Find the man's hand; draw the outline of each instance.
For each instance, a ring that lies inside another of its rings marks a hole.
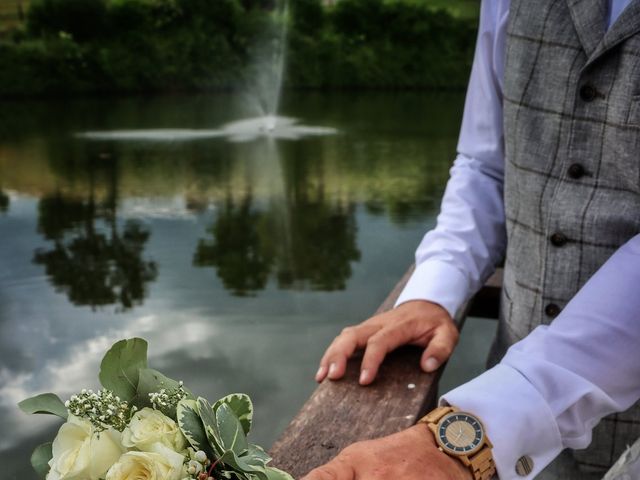
[[[303,480],[388,480],[392,479],[413,480],[472,480],[472,473],[462,463],[438,450],[432,434],[424,424],[419,424],[402,432],[375,440],[359,442],[347,447],[332,461],[310,472]]]
[[[344,375],[348,358],[352,356],[357,349],[365,349],[361,367],[360,385],[368,385],[375,379],[380,365],[388,353],[403,345],[414,345],[426,348],[421,359],[421,368],[427,372],[433,372],[450,356],[458,340],[459,333],[451,317],[445,309],[434,303],[417,300],[404,303],[392,310],[375,316],[355,326],[345,328],[334,340],[326,351],[320,362],[320,367],[316,375],[316,381],[320,382],[326,378],[333,380],[339,379]]]

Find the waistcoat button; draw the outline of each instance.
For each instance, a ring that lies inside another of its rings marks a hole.
[[[561,309],[557,304],[551,303],[545,306],[545,314],[549,317],[554,318],[560,313]]]
[[[580,88],[579,94],[581,99],[587,102],[591,102],[592,101],[596,98],[597,94],[597,91],[592,85],[586,84]]]
[[[557,232],[550,236],[550,240],[553,246],[559,247],[563,246],[567,243],[568,239],[567,238],[564,234]]]
[[[569,177],[573,179],[578,179],[585,175],[585,170],[583,166],[581,164],[575,163],[568,168],[568,173]]]

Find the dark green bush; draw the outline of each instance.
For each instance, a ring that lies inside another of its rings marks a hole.
[[[47,42],[35,41],[24,42],[18,45],[11,43],[0,43],[0,64],[11,67],[0,69],[0,93],[5,96],[63,93],[68,94],[90,90],[91,82],[87,65],[82,51],[75,43],[70,40],[62,38],[53,40]]]
[[[280,29],[272,14],[282,0],[34,0],[28,15],[28,30],[0,45],[0,95],[43,95],[103,92],[179,91],[245,88],[258,71],[268,68],[269,50],[280,39]],[[324,7],[321,0],[290,0],[286,85],[293,87],[330,88],[402,88],[463,87],[466,83],[475,41],[475,25],[431,9],[425,3],[396,0],[341,0],[333,7]]]
[[[77,41],[84,41],[100,37],[104,33],[107,22],[107,9],[105,0],[34,0],[31,4],[27,16],[27,22],[29,30],[34,36],[56,36],[61,32],[65,32],[71,35]]]
[[[309,35],[313,35],[321,31],[325,23],[325,9],[322,4],[322,0],[292,0],[290,4],[291,24],[293,30]]]
[[[293,31],[290,39],[289,84],[329,88],[337,87],[410,88],[441,87],[463,87],[466,82],[475,40],[475,25],[456,19],[445,13],[432,11],[426,4],[378,0],[341,0],[333,9],[325,10],[322,29],[316,32],[307,22],[296,19],[304,10],[294,8]],[[312,3],[314,0],[296,0],[293,5]]]

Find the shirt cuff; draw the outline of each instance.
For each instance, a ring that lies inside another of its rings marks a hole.
[[[467,277],[457,268],[448,263],[436,260],[427,260],[417,266],[396,302],[396,307],[405,302],[415,300],[424,300],[436,303],[444,308],[454,318],[458,310],[467,299],[469,292],[469,283]]]
[[[488,437],[493,445],[493,455],[500,480],[520,480],[533,479],[563,450],[560,432],[553,414],[544,398],[530,382],[518,371],[508,366],[499,364],[473,380],[453,390],[442,397],[440,403],[444,405],[451,405],[477,416],[483,422]],[[528,456],[533,462],[533,469],[528,475],[522,476],[516,473],[516,464],[522,456]]]

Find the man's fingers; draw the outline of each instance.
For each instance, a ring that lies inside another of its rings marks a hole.
[[[333,341],[321,359],[319,370],[316,374],[316,381],[320,382],[326,378],[334,380],[341,378],[345,374],[347,361],[357,349],[364,347],[369,337],[375,333],[380,327],[370,324],[361,324],[359,325],[345,328]]]
[[[329,463],[313,470],[300,480],[355,480],[355,473],[354,469],[349,462],[341,461],[339,457]]]
[[[379,367],[387,354],[402,345],[407,344],[411,339],[412,331],[412,327],[408,322],[404,324],[389,326],[382,329],[370,337],[367,343],[362,363],[359,383],[362,385],[367,385],[373,382],[378,372]]]
[[[436,329],[433,336],[430,341],[421,358],[421,368],[425,371],[430,373],[435,371],[449,358],[455,347],[458,341],[459,334],[457,328],[452,324],[444,324]]]

